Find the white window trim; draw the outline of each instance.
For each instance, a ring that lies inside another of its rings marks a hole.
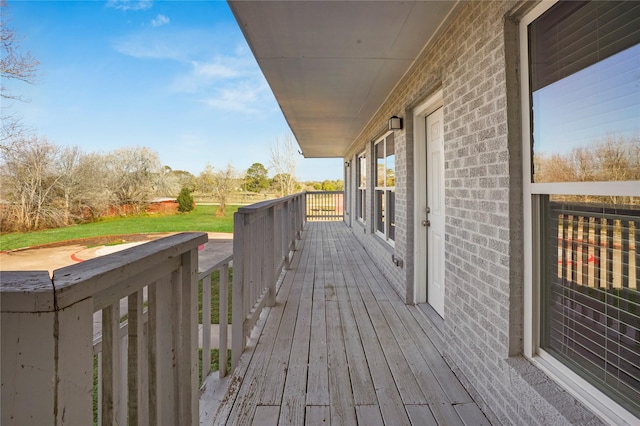
[[[540,243],[533,235],[539,235],[541,219],[538,203],[534,196],[538,194],[557,194],[578,195],[586,193],[594,195],[611,195],[640,196],[640,185],[636,182],[607,182],[531,183],[530,116],[528,49],[528,37],[527,26],[558,2],[554,0],[541,2],[521,20],[519,29],[520,47],[523,157],[524,256],[524,354],[533,363],[576,398],[581,401],[604,420],[612,424],[636,424],[638,418],[567,367],[540,347],[540,270],[535,266],[540,264]]]
[[[377,185],[377,163],[378,159],[376,155],[376,146],[380,143],[385,143],[385,154],[384,158],[385,166],[385,174],[386,172],[386,138],[394,131],[389,131],[373,143],[373,157],[375,161],[375,167],[373,170],[372,182],[373,186],[373,211],[374,221],[373,226],[375,234],[387,243],[393,247],[395,247],[395,240],[389,238],[390,228],[391,226],[386,216],[384,224],[385,232],[380,232],[377,228],[378,219],[377,216],[378,212],[376,206],[376,192],[382,189],[385,200],[385,208],[386,206],[385,216],[388,209],[388,200],[386,200],[387,192],[395,192],[395,185],[392,187],[387,187],[385,182],[385,186],[381,187]],[[395,145],[395,139],[394,141],[394,147]]]
[[[356,220],[363,225],[366,225],[366,214],[367,184],[370,179],[366,175],[369,170],[365,169],[365,185],[361,187],[360,177],[361,179],[361,159],[364,158],[365,165],[367,165],[367,154],[366,150],[356,155]],[[364,191],[364,199],[361,198],[361,191]]]

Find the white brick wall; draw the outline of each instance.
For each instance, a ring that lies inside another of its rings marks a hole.
[[[510,11],[522,5],[515,1],[480,1],[466,4],[421,60],[405,78],[354,143],[346,158],[351,160],[366,148],[368,157],[372,160],[371,141],[383,132],[388,117],[395,115],[405,117],[405,129],[396,133],[396,245],[392,250],[370,233],[373,216],[369,207],[366,233],[354,222],[355,235],[377,261],[399,294],[409,303],[413,303],[413,173],[412,108],[441,88],[444,98],[446,239],[445,356],[492,421],[503,424],[601,424],[599,419],[519,354],[522,347],[522,284],[521,257],[522,213],[519,118],[510,108],[520,108],[511,100],[519,98],[516,71],[509,72],[506,65],[517,46],[509,37]],[[404,260],[404,268],[397,268],[391,261],[391,253]],[[373,199],[369,189],[369,206]]]

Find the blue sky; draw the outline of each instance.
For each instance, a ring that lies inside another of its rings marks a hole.
[[[10,111],[23,116],[23,123],[58,146],[77,145],[87,152],[105,152],[128,146],[147,146],[158,152],[164,165],[198,174],[208,162],[218,169],[230,162],[242,172],[256,161],[268,166],[270,145],[291,132],[225,1],[31,1],[9,0],[8,24],[21,38],[21,50],[30,52],[40,62],[38,82],[33,86],[4,82],[9,91],[29,99],[28,103],[12,102]],[[300,157],[297,175],[300,180],[342,179],[342,159],[306,159]]]
[[[635,45],[534,92],[533,97],[534,121],[534,153],[544,155],[565,154],[577,147],[590,148],[595,143],[602,143],[608,136],[625,138],[629,140],[640,137],[640,45]]]

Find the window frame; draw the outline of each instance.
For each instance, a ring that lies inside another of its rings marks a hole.
[[[395,136],[393,131],[389,131],[373,143],[374,170],[372,179],[374,195],[373,199],[374,219],[374,233],[387,243],[394,247],[395,245],[395,234],[393,240],[391,237],[391,222],[388,218],[388,214],[391,193],[395,194],[395,185],[391,186],[387,186],[386,171],[388,170],[387,165],[387,144],[389,136],[394,136],[394,158],[395,156]],[[377,146],[383,143],[383,161],[385,174],[382,186],[378,185],[378,167]],[[381,215],[384,215],[384,232],[380,231],[377,226]],[[384,203],[384,207],[380,206],[377,200],[377,192],[381,190]],[[395,182],[395,159],[394,161],[394,184]],[[395,208],[394,215],[395,217]]]
[[[366,150],[356,156],[356,220],[364,225],[368,222],[366,220],[367,204],[366,200],[367,186],[367,159]],[[363,165],[364,167],[364,182],[362,181],[363,171]]]
[[[558,0],[541,2],[523,17],[519,26],[520,52],[520,78],[522,117],[522,153],[524,230],[523,234],[524,250],[524,356],[597,414],[608,421],[615,423],[632,423],[637,421],[636,417],[596,387],[581,377],[549,353],[540,347],[541,295],[542,274],[541,269],[543,248],[539,236],[543,226],[542,207],[546,195],[601,195],[640,196],[640,186],[636,181],[532,183],[532,161],[530,132],[531,126],[531,106],[529,72],[528,26],[549,9],[556,4]]]

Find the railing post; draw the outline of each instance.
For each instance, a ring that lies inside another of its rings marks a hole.
[[[198,287],[197,275],[198,256],[197,247],[182,254],[182,264],[178,287],[180,294],[179,298],[181,302],[180,313],[180,330],[177,336],[180,342],[177,346],[178,354],[178,394],[180,399],[179,410],[180,424],[189,425],[195,425],[199,423],[198,364]]]
[[[265,244],[266,265],[266,269],[263,274],[263,278],[266,279],[266,287],[268,292],[267,296],[266,305],[270,307],[275,306],[275,289],[276,279],[275,275],[276,267],[276,259],[278,259],[278,266],[280,262],[280,256],[275,254],[277,249],[281,254],[281,248],[276,243],[276,237],[278,217],[276,206],[274,206],[269,209],[269,218]]]
[[[0,315],[2,354],[1,372],[1,401],[2,407],[0,421],[1,425],[17,425],[92,424],[92,335],[93,301],[87,298],[63,309],[58,309],[52,282],[47,271],[26,272],[3,272],[1,277],[2,285],[2,296],[0,300]]]
[[[219,293],[219,358],[218,362],[220,378],[225,377],[227,373],[227,356],[228,338],[227,334],[228,316],[228,285],[229,263],[223,265],[220,270]]]
[[[244,310],[245,252],[245,215],[236,211],[234,215],[234,235],[233,242],[234,264],[234,273],[232,293],[232,371],[236,367],[245,344],[244,325],[245,314]]]

